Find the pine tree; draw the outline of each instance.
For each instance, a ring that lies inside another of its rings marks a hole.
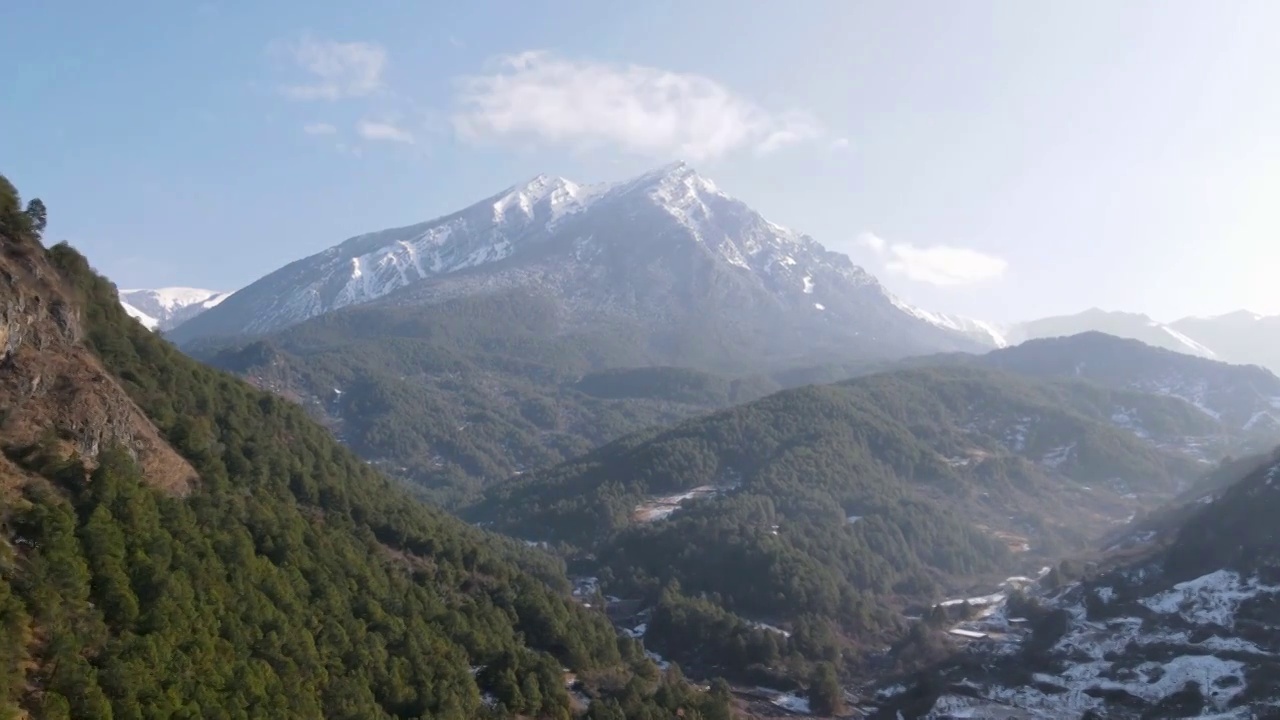
[[[827,662],[817,664],[809,691],[809,698],[810,708],[813,713],[820,716],[830,716],[840,714],[843,710],[843,692],[834,666]]]
[[[31,229],[38,235],[42,235],[47,223],[47,210],[45,204],[38,198],[34,198],[28,202],[25,213],[29,220]]]

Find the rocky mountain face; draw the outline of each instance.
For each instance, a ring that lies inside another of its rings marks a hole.
[[[887,357],[928,351],[977,349],[982,346],[964,333],[937,326],[903,310],[871,275],[812,239],[772,223],[679,162],[625,182],[588,188],[564,179],[541,176],[452,215],[421,224],[362,235],[267,275],[171,333],[177,342],[267,333],[343,307],[376,302],[392,306],[432,306],[451,299],[520,290],[550,299],[557,308],[557,333],[621,327],[670,360],[742,365],[869,353]]]
[[[178,494],[187,492],[196,480],[194,469],[161,438],[156,429],[88,348],[94,339],[85,336],[80,310],[41,246],[28,235],[7,232],[0,237],[0,375],[0,434],[4,439],[6,457],[0,457],[1,474],[13,480],[22,474],[6,456],[28,453],[38,448],[46,454],[63,458],[75,456],[91,462],[111,446],[122,446],[135,457],[149,482]],[[0,193],[13,191],[0,177]]]
[[[1038,586],[1028,598],[1003,595],[978,617],[958,626],[967,639],[959,654],[927,674],[922,683],[888,689],[883,716],[940,719],[968,717],[1033,718],[1272,718],[1280,712],[1280,541],[1274,516],[1280,509],[1280,455],[1272,455],[1223,492],[1204,498],[1197,510],[1163,535],[1147,531],[1131,539],[1127,552],[1138,557],[1111,563],[1111,569],[1086,573],[1082,581]]]
[[[169,288],[120,290],[120,301],[127,313],[149,329],[167,331],[217,305],[230,296],[230,292],[180,287]]]

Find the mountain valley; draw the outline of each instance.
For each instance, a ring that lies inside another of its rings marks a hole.
[[[787,391],[700,419],[622,439],[569,463],[495,485],[464,517],[487,527],[560,550],[574,571],[598,577],[602,591],[640,614],[646,644],[682,666],[772,687],[811,673],[812,663],[837,656],[854,676],[885,661],[886,649],[909,629],[902,617],[965,588],[1014,573],[1026,574],[1075,552],[1194,486],[1209,467],[1178,439],[1214,433],[1218,422],[1179,399],[1109,389],[1076,380],[1028,381],[993,370],[937,368],[876,374],[835,385]],[[1120,406],[1154,434],[1146,437],[1114,419]],[[739,653],[724,643],[726,633],[753,650]],[[704,624],[722,628],[713,636],[700,629]]]
[[[0,166],[0,720],[1280,720],[1280,212],[1276,211],[1280,3],[848,3],[471,3],[199,2],[6,4],[0,18],[4,83]]]
[[[424,615],[397,605],[416,624],[386,641],[407,647],[433,636],[439,666],[416,660],[417,688],[440,688],[449,668],[473,669],[450,695],[413,695],[401,679],[360,681],[373,697],[303,679],[287,663],[259,678],[280,713],[304,712],[270,688],[305,681],[319,688],[309,699],[387,717],[428,709],[442,717],[522,708],[540,716],[621,707],[811,714],[821,688],[844,686],[850,711],[948,718],[1023,703],[1032,712],[1147,710],[1192,699],[1181,687],[1092,695],[1114,668],[1071,669],[1082,651],[1060,639],[1098,632],[1073,606],[1101,574],[1057,564],[1064,556],[1153,557],[1201,517],[1206,498],[1233,497],[1241,461],[1280,442],[1280,378],[1259,367],[1243,367],[1095,332],[1010,343],[1016,336],[993,325],[916,309],[816,242],[763,220],[682,164],[595,190],[544,177],[437,222],[361,236],[231,294],[177,291],[117,294],[67,247],[14,244],[35,276],[64,278],[76,291],[34,285],[13,270],[9,415],[5,429],[11,564],[26,573],[45,567],[25,547],[55,541],[22,507],[69,508],[73,533],[140,533],[161,545],[215,530],[188,527],[189,519],[115,529],[104,518],[136,512],[137,503],[221,508],[248,482],[265,495],[247,531],[259,556],[336,574],[259,523],[278,523],[338,548],[400,594],[443,582],[414,602],[444,608]],[[8,675],[56,688],[13,696],[15,708],[124,706],[156,689],[90,681],[91,695],[72,696],[83,675],[59,674],[57,657],[25,640]],[[114,637],[89,667],[104,672],[127,661],[141,610],[41,614],[31,585],[11,585],[12,617]],[[1081,682],[1060,689],[1005,665],[1002,644],[994,666],[1005,670],[960,682],[969,654],[982,651],[955,633],[1004,633],[1043,651],[1044,617],[1069,626],[1037,667]],[[33,404],[52,347],[119,391],[110,403],[60,392]],[[139,604],[140,578],[122,578],[92,544],[64,549],[83,554],[93,580],[76,588],[93,602]],[[442,616],[499,628],[483,642],[439,626]],[[1229,659],[1213,680],[1269,695]],[[183,356],[166,339],[176,339],[188,355],[247,380],[256,392]],[[429,570],[478,552],[484,569]],[[100,485],[119,498],[102,499],[69,478],[109,478]],[[1200,707],[1230,711],[1246,696],[1222,693]],[[934,672],[904,693],[875,683]],[[324,605],[337,618],[364,617],[347,599]],[[406,491],[458,513],[472,527],[418,503]],[[53,307],[45,330],[31,331],[29,313]],[[1180,658],[1228,646],[1185,641]],[[699,693],[683,676],[730,681]],[[339,514],[341,522],[317,536],[313,519]],[[83,307],[84,333],[57,308]],[[519,588],[534,599],[513,605],[500,588]],[[310,438],[260,448],[252,438]],[[332,668],[339,644],[316,646]],[[1253,582],[1219,573],[1201,584]],[[298,648],[274,648],[275,658],[298,658]]]

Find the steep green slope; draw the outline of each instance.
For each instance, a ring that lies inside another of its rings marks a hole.
[[[959,354],[934,355],[898,361],[896,367],[927,367],[943,365],[985,366],[1035,378],[1074,378],[1093,382],[1107,387],[1182,399],[1192,408],[1216,422],[1211,434],[1189,439],[1200,446],[1206,459],[1217,460],[1223,455],[1269,451],[1280,438],[1280,378],[1262,367],[1230,364],[1146,345],[1138,341],[1089,331],[1075,336],[1034,340],[979,356]]]
[[[14,363],[41,363],[67,351],[28,322],[53,307],[65,326],[82,328],[81,344],[115,377],[76,388],[77,376],[65,375],[20,392],[91,397],[121,387],[200,476],[184,495],[168,492],[123,449],[92,447],[92,458],[67,452],[67,440],[90,427],[51,431],[36,443],[12,444],[10,432],[24,420],[5,406],[0,465],[0,716],[55,718],[285,718],[479,717],[509,712],[563,718],[571,713],[562,668],[615,679],[589,685],[599,695],[592,716],[625,710],[628,717],[728,716],[725,697],[694,692],[677,677],[659,679],[634,642],[617,636],[604,617],[571,601],[562,569],[551,557],[474,529],[409,499],[400,487],[377,474],[339,445],[296,406],[194,362],[123,314],[112,287],[65,244],[44,251],[18,216],[16,192],[4,180],[0,185],[0,243],[7,251],[3,276],[13,283],[42,278],[41,292],[0,298],[7,309],[5,374],[15,372]]]
[[[630,367],[659,357],[629,338],[604,333],[569,335],[559,332],[554,309],[545,299],[521,291],[459,299],[431,307],[357,307],[325,315],[264,340],[237,347],[194,349],[196,355],[302,404],[361,456],[377,462],[382,470],[404,478],[433,501],[451,506],[473,497],[485,484],[574,457],[630,432],[675,421],[760,396],[778,387],[766,379],[732,380],[707,372],[667,367]]]
[[[817,491],[837,493],[829,507],[856,511],[850,489],[869,485],[925,488],[939,497],[967,492],[980,484],[1007,483],[1009,492],[996,500],[998,513],[1018,509],[1014,503],[1041,497],[1036,484],[1044,485],[1052,498],[1064,488],[1118,480],[1111,493],[1146,492],[1156,496],[1173,492],[1180,480],[1197,476],[1197,465],[1185,456],[1163,451],[1108,420],[1117,406],[1136,408],[1145,425],[1173,436],[1207,431],[1213,424],[1178,401],[1073,382],[1031,382],[1011,375],[971,368],[941,368],[884,373],[829,386],[813,386],[784,392],[666,430],[656,429],[626,438],[557,468],[501,483],[467,514],[515,534],[585,544],[629,524],[634,507],[649,497],[677,493],[706,485],[768,490],[777,502]]]
[[[1073,547],[1186,486],[1201,470],[1194,459],[1163,450],[1109,421],[1117,406],[1140,407],[1147,426],[1176,434],[1203,430],[1206,419],[1175,399],[1149,397],[1077,382],[1036,382],[972,367],[889,372],[839,384],[787,391],[672,428],[628,437],[572,462],[495,486],[465,517],[522,538],[567,543],[584,551],[582,565],[598,569],[609,593],[657,600],[660,589],[675,580],[684,596],[704,595],[737,616],[797,630],[804,625],[823,627],[808,650],[787,647],[811,659],[835,637],[867,644],[882,641],[898,629],[881,607],[932,598],[964,578],[1032,562]]]

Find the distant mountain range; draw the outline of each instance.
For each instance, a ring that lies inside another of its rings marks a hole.
[[[1170,323],[1161,323],[1143,314],[1103,310],[1095,308],[1072,315],[1051,317],[1005,326],[919,309],[900,303],[908,312],[941,328],[961,332],[990,348],[1002,348],[1029,340],[1070,336],[1090,332],[1099,332],[1118,337],[1138,340],[1149,345],[1185,354],[1239,364],[1260,365],[1280,374],[1280,316],[1265,316],[1245,311],[1210,317],[1189,317]]]
[[[1179,398],[1222,425],[1219,435],[1231,438],[1232,451],[1269,449],[1280,435],[1280,378],[1265,368],[1231,364],[1151,346],[1136,340],[1090,331],[1067,337],[1037,339],[977,356],[962,353],[911,358],[894,363],[888,367],[972,364],[1039,378],[1078,378],[1112,388]],[[1121,408],[1112,420],[1143,435],[1138,419]]]
[[[450,299],[519,291],[548,298],[556,308],[555,333],[568,334],[609,329],[643,341],[658,361],[721,370],[745,371],[866,356],[888,358],[955,350],[978,352],[1028,341],[1097,331],[1190,355],[1280,370],[1280,318],[1244,312],[1163,323],[1141,314],[1090,309],[1080,313],[1004,325],[911,305],[886,290],[872,275],[810,237],[770,222],[683,163],[674,163],[622,182],[593,185],[542,175],[446,216],[409,226],[367,233],[276,270],[234,294],[181,287],[120,292],[129,313],[183,345],[265,335],[339,309],[364,304],[432,307]]]
[[[169,330],[216,306],[230,296],[230,292],[181,287],[168,288],[119,290],[120,302],[128,314],[138,320],[150,330]]]
[[[1080,376],[1116,389],[1178,396],[1222,426],[1205,457],[1257,447],[1277,431],[1276,382],[1216,362],[1194,367],[1177,360],[1229,354],[1207,346],[1237,347],[1233,359],[1266,350],[1266,340],[1243,341],[1262,320],[1240,315],[1169,328],[1140,315],[1097,311],[1006,327],[914,306],[886,290],[872,275],[813,239],[770,222],[683,163],[675,163],[626,181],[594,187],[542,175],[443,218],[359,236],[277,270],[233,294],[184,289],[122,292],[130,312],[203,359],[302,403],[360,454],[429,493],[434,501],[453,506],[510,475],[561,462],[631,432],[764,396],[781,388],[840,380],[911,357],[926,364],[970,360],[1030,376]],[[1182,353],[1144,353],[1136,343],[1113,347],[1104,338],[1053,344],[1057,336],[1102,332]],[[1050,343],[980,355],[1040,337]]]

